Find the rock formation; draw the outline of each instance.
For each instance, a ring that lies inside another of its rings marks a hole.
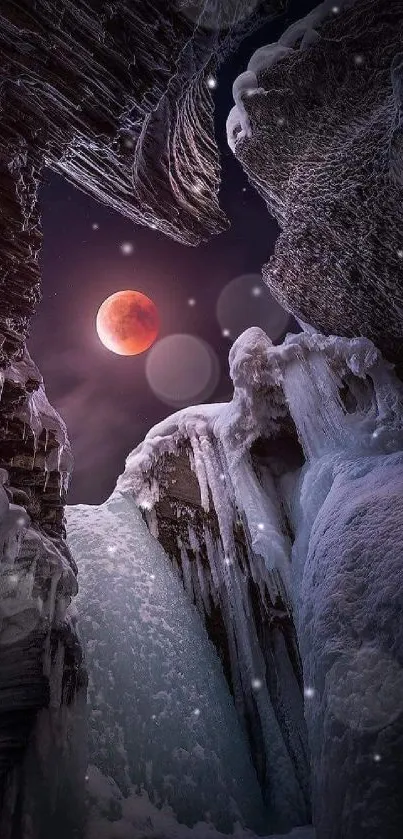
[[[401,746],[403,737],[402,534],[403,460],[402,385],[370,340],[329,338],[317,334],[290,336],[276,348],[259,329],[251,329],[238,339],[229,356],[235,396],[230,404],[185,409],[154,428],[128,459],[117,489],[140,504],[150,528],[165,547],[220,654],[239,714],[249,735],[251,751],[271,814],[284,808],[293,826],[305,824],[310,810],[302,808],[295,791],[308,791],[301,706],[303,702],[295,631],[303,663],[305,710],[310,750],[313,822],[318,839],[399,839],[403,830]],[[251,675],[258,673],[258,691]]]
[[[381,0],[346,0],[337,4],[326,0],[315,11],[285,31],[278,43],[261,48],[251,59],[247,71],[235,82],[234,93],[237,104],[228,122],[228,137],[237,157],[282,229],[273,256],[263,270],[264,279],[277,299],[301,320],[327,334],[353,336],[364,335],[372,339],[389,360],[402,363],[403,257],[401,213],[402,199],[402,66],[403,3],[399,0],[389,4]]]
[[[64,540],[63,507],[66,497],[71,458],[65,427],[46,399],[40,374],[27,355],[25,345],[31,318],[40,299],[39,253],[41,242],[38,189],[44,167],[49,167],[129,218],[156,226],[179,239],[194,244],[225,226],[226,220],[218,205],[219,163],[213,136],[213,103],[207,80],[221,59],[247,31],[282,8],[281,0],[251,3],[251,17],[241,13],[241,3],[231,1],[215,11],[213,29],[207,8],[195,14],[195,4],[167,3],[163,0],[109,3],[85,2],[5,0],[0,8],[0,98],[2,113],[0,132],[0,367],[2,388],[0,408],[0,458],[3,506],[0,528],[4,529],[0,649],[1,653],[0,754],[1,836],[55,836],[65,782],[63,765],[76,761],[83,779],[85,760],[65,746],[75,738],[66,731],[85,691],[85,675],[70,601],[76,591],[76,568]],[[72,824],[65,817],[67,836],[80,806],[68,808]],[[36,757],[37,781],[33,784],[34,772],[29,772],[39,742],[42,750]],[[52,763],[58,765],[58,778],[50,775]]]
[[[283,227],[275,256],[263,272],[274,294],[302,321],[350,340],[314,334],[292,337],[275,349],[258,329],[250,331],[230,352],[235,394],[232,404],[182,412],[152,432],[129,460],[116,492],[142,507],[151,532],[159,538],[217,650],[244,734],[270,816],[269,828],[284,830],[311,822],[311,798],[318,839],[401,839],[403,827],[399,796],[401,786],[402,692],[401,586],[402,393],[393,372],[368,337],[393,361],[403,362],[401,335],[402,294],[399,273],[403,253],[398,220],[401,206],[402,1],[348,0],[336,7],[327,2],[284,35],[278,44],[258,52],[234,87],[237,106],[229,121],[229,140],[246,171]],[[1,99],[4,114],[0,129],[1,440],[0,445],[0,783],[2,839],[44,839],[74,835],[83,825],[82,783],[86,761],[81,738],[86,681],[72,600],[77,590],[75,563],[65,542],[63,515],[71,458],[65,427],[47,401],[40,375],[24,349],[30,320],[40,297],[38,255],[41,239],[37,194],[44,165],[135,221],[143,221],[191,245],[227,224],[218,204],[219,167],[212,132],[212,101],[207,80],[219,61],[246,31],[281,8],[282,3],[251,3],[253,15],[245,21],[242,0],[217,5],[215,18],[189,4],[127,2],[35,2],[5,0],[0,9]],[[120,798],[108,815],[126,818]],[[98,760],[108,760],[100,738]]]
[[[25,350],[22,361],[15,361],[1,373],[1,415],[0,558],[0,789],[1,799],[0,832],[4,839],[29,835],[51,837],[63,821],[67,838],[83,819],[83,774],[85,770],[85,750],[78,735],[84,711],[87,681],[71,602],[77,591],[77,569],[64,540],[63,510],[72,460],[65,426],[46,398],[40,374]]]

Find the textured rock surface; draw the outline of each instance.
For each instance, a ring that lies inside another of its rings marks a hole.
[[[318,26],[310,18],[290,28],[265,56],[258,52],[250,64],[251,72],[238,99],[241,108],[230,117],[229,138],[243,167],[282,228],[273,257],[263,270],[266,282],[278,300],[303,321],[328,334],[370,337],[389,359],[403,363],[402,200],[402,67],[403,5],[401,0],[355,0],[351,8],[327,3],[328,14]]]
[[[1,681],[0,724],[0,769],[2,792],[1,837],[55,836],[66,767],[75,761],[76,706],[86,689],[74,620],[68,614],[69,603],[76,590],[76,569],[64,541],[63,511],[71,462],[65,427],[46,400],[39,373],[25,353],[25,342],[41,290],[38,257],[41,241],[37,194],[43,167],[48,166],[131,219],[154,224],[167,233],[192,244],[227,225],[218,204],[219,164],[213,137],[213,105],[207,79],[219,61],[245,32],[283,7],[281,0],[266,0],[252,5],[253,16],[246,20],[237,1],[217,12],[214,29],[198,26],[197,16],[183,14],[178,3],[110,2],[5,0],[0,7],[0,194],[0,367],[1,375],[0,430],[0,467],[4,467],[5,497],[29,514],[29,534],[21,537],[16,555],[3,554],[2,622],[0,636]],[[16,620],[9,601],[22,599],[16,614],[25,614],[23,638],[13,641]],[[27,585],[34,605],[24,608]],[[79,805],[68,810],[78,818]],[[58,772],[50,776],[50,766],[58,766]],[[31,745],[20,764],[29,739]],[[60,563],[66,571],[60,578]]]
[[[283,0],[265,0],[254,4],[254,14],[233,28],[222,28],[218,10],[215,30],[205,30],[178,10],[178,4],[157,0],[151,2],[74,2],[38,0],[33,10],[31,2],[3,2],[0,11],[0,98],[3,117],[0,133],[0,168],[2,200],[0,210],[1,259],[0,286],[6,307],[0,323],[0,334],[4,335],[2,360],[20,347],[39,293],[37,255],[40,244],[37,191],[43,165],[63,173],[70,181],[133,220],[153,224],[182,241],[194,243],[225,226],[226,220],[218,205],[219,170],[218,153],[213,137],[213,101],[206,80],[217,64],[243,34],[281,9]],[[233,15],[237,21],[237,4],[232,3]]]
[[[85,701],[86,679],[74,616],[69,605],[77,592],[76,567],[63,538],[63,506],[71,464],[71,453],[64,425],[47,401],[39,373],[26,352],[22,361],[13,363],[0,377],[2,387],[1,416],[2,430],[0,446],[1,467],[0,513],[0,832],[2,837],[51,836],[56,816],[64,806],[66,789],[70,789],[72,823],[77,827],[83,815],[78,783],[75,791],[67,785],[74,775],[82,782],[85,768],[83,747],[78,745],[79,706]]]

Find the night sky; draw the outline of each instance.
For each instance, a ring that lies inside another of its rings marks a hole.
[[[147,353],[134,357],[116,356],[101,345],[95,330],[96,311],[107,296],[122,289],[135,289],[148,295],[157,305],[161,321],[160,338],[177,333],[188,333],[210,344],[218,359],[219,373],[216,386],[205,401],[222,401],[231,398],[232,389],[228,374],[228,354],[232,338],[224,336],[216,314],[217,302],[221,291],[237,276],[258,273],[273,251],[278,229],[227,146],[224,122],[233,103],[231,89],[234,78],[245,69],[250,55],[257,47],[276,39],[290,21],[302,15],[317,3],[292,3],[286,18],[263,29],[245,41],[238,53],[221,69],[215,95],[217,109],[216,132],[223,164],[221,202],[231,221],[231,230],[194,249],[178,244],[156,231],[138,226],[88,197],[51,172],[47,172],[41,191],[41,205],[44,240],[42,253],[43,299],[32,327],[29,348],[44,377],[49,399],[66,421],[75,459],[75,466],[69,497],[70,503],[100,503],[111,493],[129,452],[141,441],[152,426],[177,409],[161,401],[150,388],[145,369]],[[122,253],[122,243],[133,243],[133,253]],[[244,310],[242,297],[234,300],[234,309]],[[262,295],[269,293],[258,278]]]

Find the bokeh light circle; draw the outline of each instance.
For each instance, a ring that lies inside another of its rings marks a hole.
[[[257,7],[259,0],[175,0],[177,10],[189,20],[193,23],[198,23],[202,28],[210,31],[230,28],[251,16]]]
[[[246,274],[238,277],[229,282],[221,292],[217,304],[216,314],[223,335],[234,340],[247,329],[253,326],[260,327],[274,341],[278,340],[285,332],[290,322],[290,316],[271,295],[259,274]]]
[[[220,371],[218,359],[212,348],[206,342],[195,336],[187,334],[174,334],[159,340],[150,350],[146,363],[146,376],[150,387],[154,393],[162,402],[177,409],[204,401],[212,395],[219,381]]]

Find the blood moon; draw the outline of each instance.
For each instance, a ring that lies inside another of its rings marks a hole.
[[[139,354],[146,350],[155,342],[159,329],[159,318],[157,309],[152,300],[142,293],[132,290],[125,290],[114,293],[103,302],[98,311],[96,319],[96,328],[98,336],[105,347],[118,355],[131,356]]]

